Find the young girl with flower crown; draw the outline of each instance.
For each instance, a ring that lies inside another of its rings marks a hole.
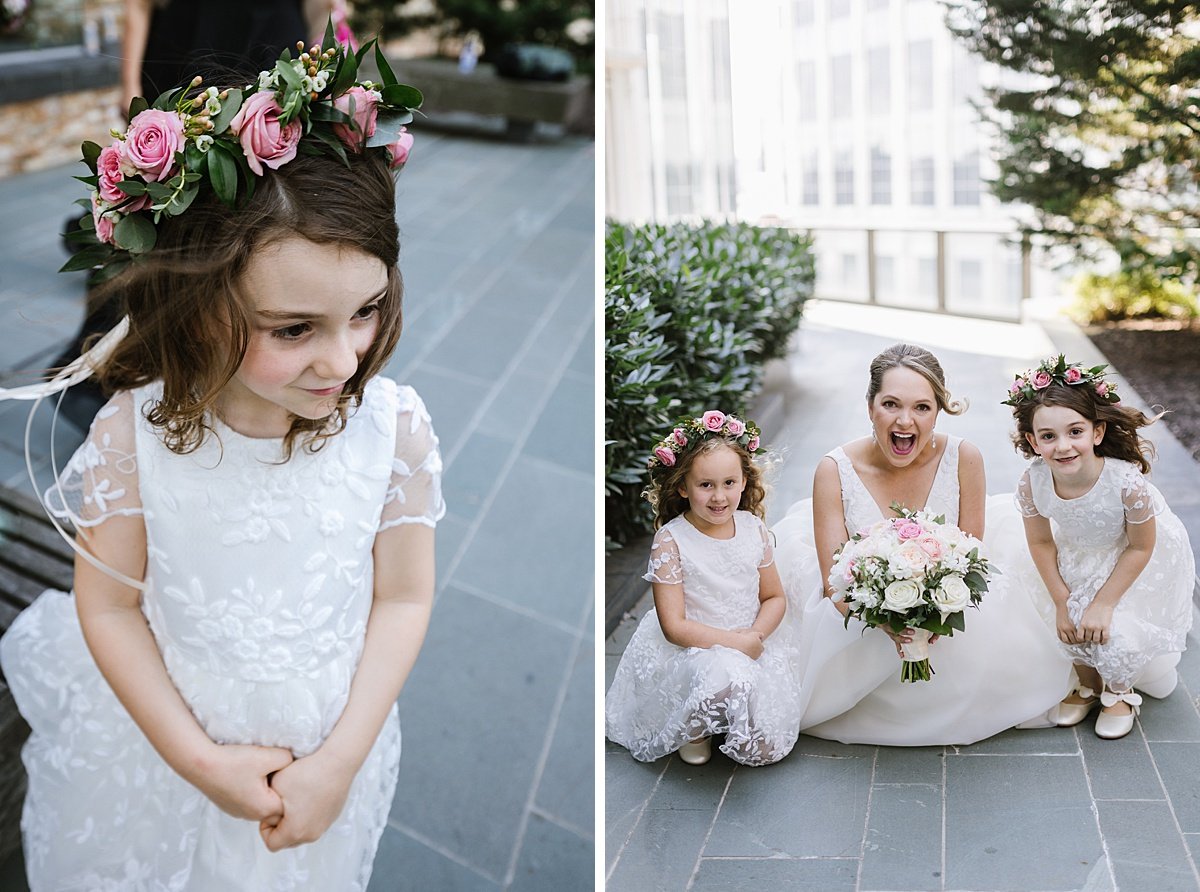
[[[1057,708],[1057,725],[1074,726],[1100,705],[1094,733],[1105,739],[1121,738],[1131,731],[1142,700],[1134,685],[1157,697],[1167,696],[1176,684],[1175,666],[1191,625],[1194,560],[1185,528],[1144,475],[1150,471],[1149,448],[1136,431],[1155,420],[1120,402],[1115,385],[1104,377],[1105,365],[1088,368],[1059,356],[1016,378],[1004,403],[1011,405],[1017,425],[1014,444],[1033,461],[1020,480],[1016,496],[1033,562],[1054,605],[1056,631],[1063,646],[1074,660],[1079,683]]]
[[[22,755],[30,779],[22,822],[29,885],[36,890],[364,890],[391,804],[401,748],[395,701],[420,649],[433,601],[434,525],[443,513],[437,440],[418,394],[378,375],[399,338],[401,289],[393,168],[404,161],[409,141],[399,129],[421,98],[381,64],[385,84],[356,84],[357,57],[343,53],[327,33],[326,46],[286,59],[245,89],[177,91],[151,110],[135,105],[129,130],[108,148],[84,147],[94,167],[92,243],[71,263],[101,266],[126,313],[123,323],[52,382],[1,397],[41,397],[91,373],[114,393],[46,501],[53,517],[71,522],[79,539],[74,592],[47,591],[17,619],[0,644],[4,674],[32,731]]]
[[[725,735],[719,749],[735,761],[757,766],[781,760],[792,748],[798,735],[799,712],[792,677],[793,634],[768,532],[763,522],[765,494],[761,470],[753,458],[759,446],[759,431],[753,424],[715,410],[682,421],[655,447],[650,463],[651,483],[646,495],[656,511],[656,529],[646,578],[653,586],[654,608],[642,619],[623,655],[605,702],[606,734],[644,762],[675,752],[692,765],[709,761],[713,735]]]

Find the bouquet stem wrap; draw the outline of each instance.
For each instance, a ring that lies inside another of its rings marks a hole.
[[[903,665],[901,676],[903,682],[928,681],[934,673],[928,658],[930,645],[929,641],[933,633],[928,630],[916,627],[912,632],[912,642],[901,644]]]

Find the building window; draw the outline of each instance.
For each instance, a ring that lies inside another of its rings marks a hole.
[[[818,160],[816,154],[810,154],[804,162],[801,181],[801,204],[809,206],[819,205],[820,201]]]
[[[908,72],[909,108],[913,111],[923,111],[933,109],[933,48],[931,39],[911,41],[908,46]]]
[[[979,152],[973,152],[954,160],[953,195],[953,203],[957,206],[976,206],[980,204],[981,196],[981,185],[979,166]]]
[[[850,205],[854,203],[854,174],[853,157],[850,152],[841,152],[835,158],[834,173],[835,205]]]
[[[852,112],[852,73],[851,56],[847,53],[830,58],[830,72],[831,76],[830,85],[831,117],[836,119],[850,117]]]
[[[850,253],[843,253],[840,255],[841,263],[841,280],[844,286],[849,289],[854,287],[857,283],[858,277],[858,258],[856,254]]]
[[[910,203],[915,206],[931,206],[935,204],[935,193],[934,160],[930,157],[918,157],[912,159],[910,163]]]
[[[666,197],[667,213],[673,216],[690,214],[693,210],[693,191],[690,165],[686,163],[667,163],[665,167],[666,183]]]
[[[728,103],[731,98],[731,70],[728,21],[713,21],[710,25],[710,36],[712,52],[713,91],[715,100],[719,103]]]
[[[802,121],[812,121],[817,119],[817,104],[816,85],[815,62],[808,60],[797,62],[797,70],[798,119]]]
[[[875,145],[871,150],[871,203],[877,205],[890,205],[892,200],[891,173],[891,155],[881,147]]]
[[[830,19],[836,19],[850,16],[850,0],[830,0],[829,5],[829,15]]]
[[[894,258],[888,255],[878,254],[875,259],[875,288],[876,296],[895,297],[896,291]]]
[[[812,25],[815,21],[815,4],[814,0],[796,0],[793,4],[793,17],[795,26],[803,26]]]
[[[658,35],[662,97],[670,99],[687,99],[687,82],[685,56],[684,24],[682,14],[660,13],[658,17]]]
[[[868,108],[873,113],[886,113],[890,107],[891,89],[890,64],[890,55],[888,46],[869,48],[867,56],[868,95]]]

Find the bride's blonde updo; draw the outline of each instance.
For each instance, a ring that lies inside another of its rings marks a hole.
[[[967,399],[953,399],[945,383],[945,375],[938,359],[929,351],[914,345],[899,343],[888,348],[873,359],[869,368],[869,384],[866,396],[870,405],[881,390],[883,376],[889,370],[899,367],[910,369],[922,375],[930,384],[939,409],[951,415],[959,415],[968,408]]]

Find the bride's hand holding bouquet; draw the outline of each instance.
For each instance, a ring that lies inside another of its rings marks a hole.
[[[950,636],[965,629],[963,610],[968,606],[978,606],[986,589],[991,568],[987,559],[981,556],[982,542],[927,511],[912,511],[895,503],[890,506],[898,515],[855,533],[837,552],[828,580],[835,601],[844,600],[847,606],[846,623],[852,615],[871,627],[882,627],[896,638],[907,628],[913,630],[911,643],[901,643],[902,681],[928,680],[934,674],[927,655],[931,636]]]

